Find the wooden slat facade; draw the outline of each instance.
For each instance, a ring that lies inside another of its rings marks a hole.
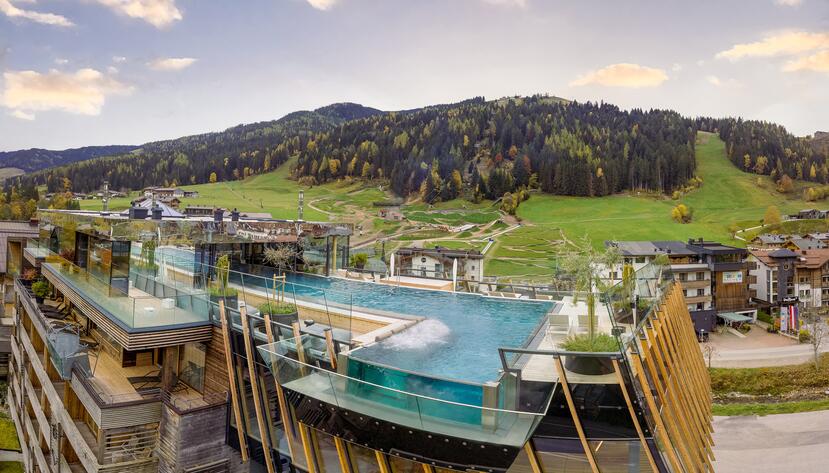
[[[203,324],[191,325],[175,328],[157,327],[159,329],[135,331],[128,331],[99,310],[85,295],[77,292],[70,286],[63,282],[62,277],[51,270],[46,264],[42,269],[44,276],[86,316],[117,342],[125,349],[131,351],[174,346],[188,343],[209,341],[212,337],[213,325],[207,320]]]

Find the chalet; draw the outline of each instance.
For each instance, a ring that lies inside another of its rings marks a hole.
[[[143,194],[148,197],[161,198],[167,197],[186,198],[197,198],[200,194],[196,191],[189,191],[181,188],[173,187],[147,187],[143,189]]]
[[[717,314],[728,312],[751,313],[753,318],[757,311],[749,306],[748,279],[747,266],[744,261],[746,250],[700,239],[691,239],[687,243],[679,241],[606,241],[605,246],[617,246],[623,258],[623,263],[613,268],[605,268],[603,276],[612,282],[621,280],[624,265],[631,265],[636,272],[652,263],[657,256],[664,255],[668,258],[671,272],[676,280],[681,283],[687,306],[697,330],[711,331],[715,328]]]
[[[752,283],[750,287],[750,293],[753,298],[774,306],[784,305],[788,302],[796,301],[807,307],[829,306],[829,248],[794,251],[786,248],[780,249],[752,249],[747,259],[751,268]]]
[[[188,205],[184,210],[184,214],[189,217],[204,216],[212,216],[213,214],[214,207],[210,206],[206,206]]]
[[[450,249],[438,246],[434,248],[402,248],[397,250],[395,254],[397,259],[400,271],[399,275],[403,276],[422,277],[440,279],[452,279],[452,272],[453,266],[457,260],[457,278],[460,280],[481,281],[483,276],[483,256],[478,250],[468,250]]]
[[[790,219],[796,219],[800,220],[807,219],[825,219],[829,214],[829,210],[808,209],[804,209],[794,214],[789,216]]]

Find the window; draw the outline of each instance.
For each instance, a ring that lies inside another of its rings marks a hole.
[[[688,278],[686,277],[688,276],[687,273],[679,273],[679,279],[682,283],[683,282],[687,281]]]
[[[635,258],[635,263],[639,263],[640,264],[647,262],[646,261],[644,256],[639,256]]]
[[[696,275],[696,279],[699,280],[705,280],[705,273],[703,272],[697,272]]]
[[[704,303],[697,303],[696,308],[698,310],[704,310]]]
[[[611,280],[615,280],[619,279],[618,276],[618,272],[616,271],[611,271],[609,275],[609,276]]]
[[[185,345],[181,352],[179,374],[179,378],[197,391],[202,392],[204,385],[204,372],[206,356],[206,346],[202,343],[190,343]]]
[[[806,276],[799,276],[799,280],[798,278],[800,284],[806,284],[809,282],[809,278]]]
[[[697,289],[697,296],[704,296],[705,294],[705,290],[703,289]]]

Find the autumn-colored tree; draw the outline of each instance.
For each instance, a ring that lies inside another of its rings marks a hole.
[[[782,217],[779,209],[775,206],[769,206],[766,210],[764,215],[763,222],[766,225],[773,225],[781,223]]]
[[[211,172],[209,178],[209,182],[212,183],[216,183],[217,181],[217,176],[216,172]]]
[[[794,189],[794,185],[793,181],[789,176],[784,174],[778,182],[778,186],[777,190],[782,193],[791,193]]]
[[[684,224],[689,223],[692,219],[692,210],[687,205],[683,204],[679,204],[671,210],[671,216],[676,222]]]

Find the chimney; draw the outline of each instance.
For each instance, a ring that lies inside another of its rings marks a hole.
[[[238,222],[239,220],[240,215],[239,211],[235,208],[234,208],[231,214],[231,220],[234,222]]]
[[[162,216],[163,212],[162,208],[157,204],[152,208],[152,219],[155,220],[162,220]]]
[[[142,220],[148,217],[148,211],[145,207],[140,207],[134,200],[129,210],[129,219],[140,219]]]
[[[222,222],[224,213],[224,209],[218,208],[214,208],[213,213],[213,218],[215,222]]]

